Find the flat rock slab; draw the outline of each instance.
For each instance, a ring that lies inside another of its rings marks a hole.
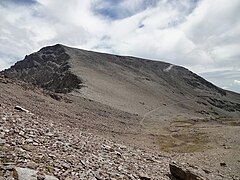
[[[37,171],[31,169],[25,168],[15,167],[16,176],[18,180],[37,180]]]
[[[206,178],[200,174],[200,170],[199,169],[199,173],[197,169],[193,169],[193,168],[181,165],[174,162],[175,163],[170,163],[169,166],[171,174],[176,178],[180,180],[204,180],[208,179]]]
[[[37,176],[38,178],[37,172],[38,171],[27,168],[15,167],[14,170],[15,174],[14,172],[14,175],[17,180],[38,180],[38,179]],[[59,179],[53,176],[50,176],[46,175],[44,179],[47,180],[57,180]]]

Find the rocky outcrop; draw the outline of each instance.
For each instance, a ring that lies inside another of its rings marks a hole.
[[[178,164],[174,162],[172,163],[170,163],[169,166],[171,174],[176,178],[180,180],[206,180],[206,178],[202,177],[204,176],[200,174],[198,169],[194,169],[190,167],[185,165],[185,166]]]
[[[240,104],[238,103],[233,102],[229,101],[227,101],[215,98],[210,97],[210,98],[207,99],[207,102],[213,106],[227,111],[230,112],[239,111],[240,113]]]
[[[0,73],[8,77],[15,78],[26,81],[39,86],[45,89],[56,92],[61,93],[67,93],[73,90],[73,89],[77,89],[81,87],[82,82],[79,77],[71,73],[68,59],[69,60],[70,56],[65,52],[63,45],[56,44],[58,45],[43,48],[39,51],[35,53],[29,55],[24,58],[24,60],[17,62],[14,66]]]

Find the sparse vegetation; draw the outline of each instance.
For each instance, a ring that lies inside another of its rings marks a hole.
[[[183,133],[181,134],[177,133],[179,134],[167,135],[160,135],[158,138],[158,142],[160,149],[167,152],[171,152],[186,153],[197,152],[202,151],[207,149],[207,148],[206,144],[209,142],[206,134],[202,133]]]

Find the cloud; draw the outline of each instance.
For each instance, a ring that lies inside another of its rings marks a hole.
[[[220,69],[213,70],[209,72],[200,73],[200,75],[204,77],[212,82],[225,89],[231,90],[233,91],[240,92],[239,89],[240,87],[238,83],[239,82],[238,79],[240,79],[240,71],[239,69],[235,70],[227,70],[227,68],[222,68],[222,70]]]
[[[0,69],[3,69],[28,54],[38,50],[43,46],[59,43],[81,48],[119,54],[128,55],[167,61],[171,63],[185,66],[198,73],[220,86],[231,87],[230,85],[236,78],[232,79],[231,73],[239,72],[240,66],[239,60],[240,56],[240,21],[238,17],[240,16],[240,0],[228,0],[183,0],[179,1],[175,0],[124,0],[120,1],[110,0],[67,0],[26,0],[21,1],[13,0],[2,0],[0,3],[0,16],[5,18],[0,18]],[[212,78],[211,72],[221,75],[223,84],[216,77]],[[225,72],[229,72],[226,76]],[[236,90],[240,92],[240,88]]]
[[[234,80],[234,84],[240,85],[240,80]]]

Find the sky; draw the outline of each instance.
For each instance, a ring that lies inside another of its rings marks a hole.
[[[0,70],[10,67],[17,61],[23,59],[25,55],[37,51],[42,47],[59,43],[70,46],[95,51],[134,56],[167,62],[178,65],[184,66],[194,72],[220,87],[240,93],[240,0],[66,0],[0,0]]]

